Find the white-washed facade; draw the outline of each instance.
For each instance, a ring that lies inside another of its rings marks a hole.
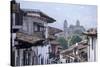
[[[11,21],[12,19],[11,24],[12,24],[11,29],[12,27],[11,32],[12,30],[11,35],[11,65],[14,66],[32,65],[46,64],[50,64],[51,62],[49,58],[49,53],[51,44],[50,43],[48,39],[47,41],[48,35],[48,25],[49,21],[51,23],[55,21],[55,20],[50,18],[50,17],[47,16],[43,17],[43,13],[41,18],[40,13],[42,13],[42,12],[35,10],[30,10],[20,9],[20,5],[19,7],[15,1],[12,1],[11,6],[12,6],[11,9],[12,13],[11,11]],[[20,22],[16,21],[19,20],[21,21],[21,25]],[[18,19],[20,17],[23,19]],[[19,23],[17,26],[16,23]],[[19,9],[21,10],[17,10],[17,8]],[[19,15],[22,14],[21,16]],[[17,17],[15,16],[18,15]],[[15,6],[16,4],[16,8]],[[23,13],[20,13],[21,12]]]

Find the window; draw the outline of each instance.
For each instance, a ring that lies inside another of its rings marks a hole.
[[[22,25],[23,20],[23,16],[21,14],[17,13],[13,13],[12,16],[12,21],[13,25]]]
[[[17,66],[20,65],[20,50],[18,48],[17,52],[16,63]]]
[[[43,31],[43,27],[40,27],[40,31]]]
[[[29,58],[28,51],[26,50],[24,50],[23,55],[23,65],[28,65],[28,64],[29,60],[28,62]]]
[[[34,24],[34,31],[40,32],[41,30],[41,33],[44,29],[44,26],[43,28],[42,24],[35,22],[34,22],[33,26]]]
[[[42,57],[41,60],[41,64],[45,63],[42,61],[44,61]]]
[[[91,38],[92,40],[92,49],[93,51],[94,45],[93,37]]]
[[[15,25],[22,25],[22,19],[23,21],[22,16],[22,15],[17,13],[16,16],[15,21]]]
[[[34,25],[34,31],[38,31],[38,26],[35,22]]]

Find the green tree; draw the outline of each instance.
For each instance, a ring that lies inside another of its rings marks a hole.
[[[68,44],[64,37],[60,37],[59,36],[58,41],[63,48],[64,49],[68,48]]]
[[[77,35],[73,35],[70,40],[69,43],[71,45],[72,45],[83,40],[82,39],[81,37]]]

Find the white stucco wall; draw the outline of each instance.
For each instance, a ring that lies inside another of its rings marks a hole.
[[[15,41],[14,41],[16,37],[16,33],[12,33],[12,46],[14,46]]]
[[[62,63],[66,63],[66,59],[63,58],[63,55],[60,54],[60,62]]]
[[[97,46],[96,48],[97,44],[97,39],[95,38],[89,37],[89,41],[88,52],[88,61],[91,62],[97,61],[96,60],[96,54],[97,56],[96,52]],[[92,49],[92,45],[93,43],[93,48]],[[93,38],[93,42],[92,41]]]
[[[46,45],[44,46],[38,46],[38,55],[41,55],[40,59],[43,58],[44,58],[44,64],[47,64],[47,59],[49,58],[49,54],[47,53],[49,53],[49,49],[48,49],[50,45]],[[40,62],[41,64],[41,61]]]

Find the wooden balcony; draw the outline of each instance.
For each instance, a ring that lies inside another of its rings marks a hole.
[[[34,33],[33,35],[29,35],[25,33],[19,32],[17,32],[16,35],[17,40],[21,40],[25,42],[27,42],[33,44],[39,41],[45,40],[44,39],[41,35],[37,33],[37,34]]]

